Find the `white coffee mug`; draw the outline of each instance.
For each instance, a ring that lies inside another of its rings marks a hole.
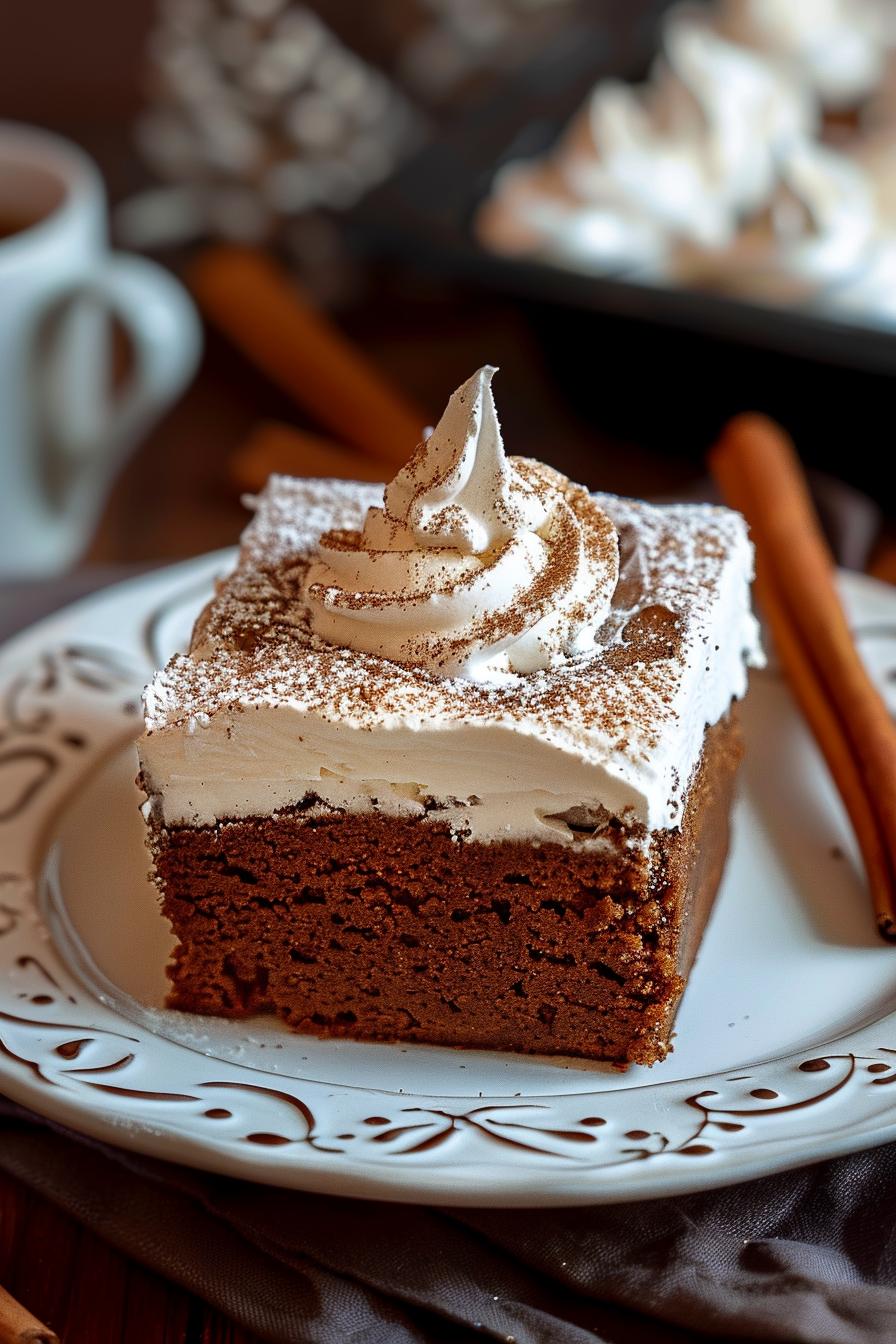
[[[191,299],[173,276],[151,261],[109,251],[105,189],[96,165],[78,147],[54,135],[18,124],[0,122],[0,579],[38,577],[61,573],[81,557],[91,538],[107,493],[126,456],[191,379],[201,354],[201,327]],[[112,313],[128,334],[132,351],[131,370],[119,391],[112,388]]]

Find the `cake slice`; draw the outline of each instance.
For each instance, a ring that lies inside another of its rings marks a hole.
[[[491,397],[491,370],[483,370],[456,393],[436,431],[389,487],[272,477],[244,534],[237,567],[197,623],[190,653],[174,657],[146,690],[146,731],[138,744],[156,881],[179,944],[169,970],[172,1008],[235,1017],[273,1011],[296,1030],[326,1035],[556,1054],[647,1065],[666,1056],[674,1015],[724,868],[733,783],[742,748],[735,709],[760,650],[747,595],[753,557],[742,518],[728,510],[700,505],[656,506],[587,492],[541,464],[505,457]]]

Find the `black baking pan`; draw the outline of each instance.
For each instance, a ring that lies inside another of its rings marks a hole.
[[[888,446],[896,403],[896,331],[833,320],[807,307],[784,310],[691,290],[631,282],[622,276],[597,278],[545,264],[499,258],[478,245],[471,223],[498,167],[507,160],[539,154],[551,145],[597,79],[609,74],[642,79],[656,47],[663,4],[656,4],[631,22],[624,9],[595,6],[594,19],[577,21],[523,70],[511,74],[486,100],[455,115],[399,173],[358,207],[347,222],[347,236],[354,247],[514,297],[521,304],[568,399],[596,426],[618,437],[693,459],[702,455],[725,419],[743,409],[762,409],[790,429],[805,460],[861,487],[896,517],[896,488],[882,482],[875,449]]]

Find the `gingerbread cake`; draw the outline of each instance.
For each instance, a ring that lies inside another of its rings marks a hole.
[[[238,565],[197,623],[189,654],[175,656],[146,689],[146,730],[138,745],[156,882],[179,944],[170,967],[170,1007],[237,1018],[272,1011],[298,1031],[363,1039],[412,1041],[650,1064],[667,1054],[674,1015],[723,871],[733,782],[741,752],[736,706],[760,652],[748,598],[752,554],[741,516],[709,505],[656,506],[587,492],[538,462],[505,457],[491,393],[491,369],[483,369],[454,395],[440,424],[389,486],[271,477],[244,535]]]

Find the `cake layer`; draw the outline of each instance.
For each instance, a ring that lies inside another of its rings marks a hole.
[[[174,658],[147,690],[147,731],[139,745],[144,781],[157,825],[208,826],[219,820],[274,816],[313,793],[332,805],[365,814],[373,810],[411,820],[438,805],[454,831],[483,840],[526,840],[575,847],[581,838],[561,817],[574,810],[623,820],[631,846],[643,847],[650,832],[680,824],[683,793],[698,761],[706,725],[716,722],[746,690],[746,666],[760,658],[755,624],[743,601],[753,562],[742,518],[711,506],[656,507],[608,496],[595,497],[619,532],[620,578],[593,652],[526,676],[509,675],[497,686],[448,678],[327,643],[312,632],[301,589],[322,530],[359,527],[370,507],[382,501],[381,489],[358,484],[273,477],[260,499],[255,519],[245,534],[239,565],[199,623],[190,655]]]
[[[295,1029],[324,1035],[428,1042],[649,1064],[665,1056],[676,1007],[716,891],[725,858],[732,784],[742,748],[734,712],[707,731],[699,766],[689,786],[680,827],[652,835],[649,859],[629,846],[624,828],[605,827],[602,851],[551,843],[535,846],[505,840],[484,844],[460,834],[435,808],[416,818],[336,808],[310,793],[289,811],[202,827],[166,827],[157,816],[152,828],[157,877],[163,892],[163,909],[181,938],[170,971],[172,1008],[238,1017],[273,1010]]]

